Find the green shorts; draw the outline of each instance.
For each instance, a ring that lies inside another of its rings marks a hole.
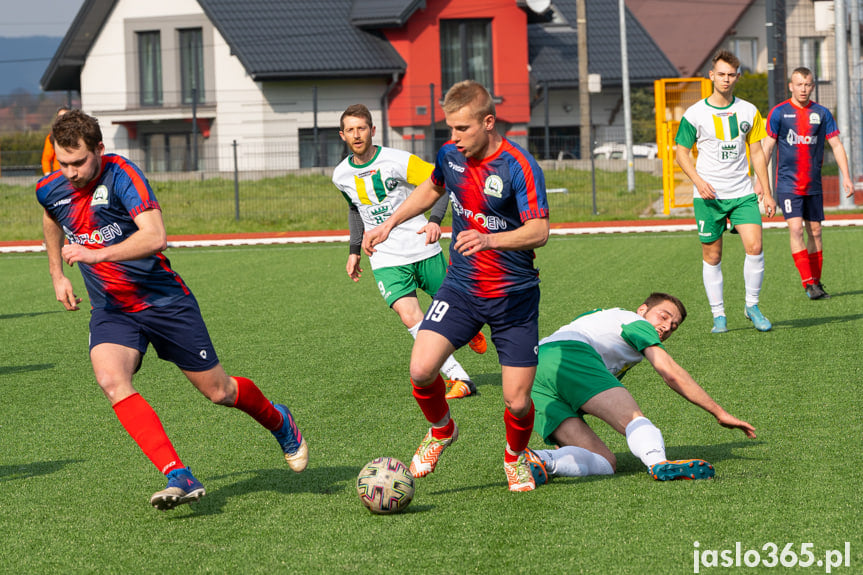
[[[568,418],[583,418],[584,413],[580,409],[589,399],[602,392],[615,387],[624,387],[620,382],[606,367],[598,353],[586,343],[574,341],[559,341],[545,344],[539,347],[538,366],[531,394],[535,408],[535,421],[534,428],[547,444],[554,445],[549,436]]]
[[[726,229],[726,220],[730,222],[732,227],[742,224],[756,224],[760,226],[762,222],[756,194],[753,193],[739,198],[723,200],[718,199],[708,200],[698,197],[693,199],[694,212],[698,228],[699,240],[703,243],[710,243],[720,238]]]
[[[447,262],[443,250],[436,255],[420,261],[400,266],[394,266],[375,269],[373,272],[380,292],[390,307],[400,298],[413,294],[420,289],[432,296],[438,291],[446,274]]]

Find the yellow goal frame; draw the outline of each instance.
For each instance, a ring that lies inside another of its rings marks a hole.
[[[654,81],[656,127],[658,154],[662,161],[663,185],[663,213],[668,215],[673,207],[692,207],[692,184],[677,164],[675,156],[676,151],[674,142],[680,122],[687,108],[701,99],[708,97],[712,92],[712,82],[706,78],[667,78]],[[692,153],[696,153],[695,146]]]

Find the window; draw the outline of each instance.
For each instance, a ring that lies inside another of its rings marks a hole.
[[[162,76],[160,34],[157,30],[153,32],[138,32],[139,69],[140,91],[140,105],[145,106],[162,106]]]
[[[183,104],[201,103],[205,101],[205,97],[203,77],[203,55],[202,32],[201,28],[179,29],[181,87]]]
[[[144,135],[143,144],[145,160],[144,164],[146,172],[168,172],[191,171],[195,170],[192,146],[191,133],[153,133]],[[198,149],[202,150],[204,141],[202,136],[198,133]]]
[[[491,21],[486,19],[472,19],[468,20],[440,20],[440,33],[442,81],[442,93],[461,80],[471,79],[481,83],[493,94],[493,87],[491,37]]]
[[[545,127],[529,127],[528,144],[530,152],[538,159],[580,159],[580,126],[550,126],[548,143],[549,153],[546,157]]]
[[[746,72],[753,73],[757,70],[758,56],[758,43],[757,38],[732,38],[730,41],[730,51],[736,55],[740,61],[741,72]]]
[[[348,154],[346,146],[340,137],[338,128],[317,128],[317,147],[315,143],[314,129],[299,129],[300,168],[312,167],[335,166]]]
[[[811,37],[809,38],[801,38],[801,65],[810,69],[813,73],[816,82],[827,80],[824,52],[825,44],[824,39],[819,37]]]

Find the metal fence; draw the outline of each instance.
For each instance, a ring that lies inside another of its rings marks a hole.
[[[194,171],[144,171],[162,206],[170,233],[213,233],[223,231],[278,231],[343,229],[347,228],[347,203],[330,181],[334,165],[289,169],[299,161],[285,150],[283,162],[273,162],[273,145],[234,145],[224,150],[212,150],[199,158],[201,169]],[[658,213],[661,209],[662,187],[660,161],[649,157],[635,158],[636,191],[627,191],[626,162],[618,146],[597,142],[595,158],[580,160],[560,152],[554,159],[539,160],[545,175],[553,222],[584,221],[594,219],[630,219]],[[39,167],[17,166],[12,174],[7,167],[0,176],[0,240],[31,239],[40,235],[41,213],[35,203],[34,188],[42,173]],[[243,167],[264,153],[272,160],[266,169],[249,170]],[[144,168],[146,161],[141,150],[131,150],[124,154]],[[228,170],[207,170],[206,166],[226,163],[216,161],[217,157],[230,159]],[[562,151],[569,142],[559,141],[554,144]],[[532,148],[545,142],[531,142],[527,145]],[[643,154],[652,155],[656,151],[648,149]],[[411,142],[401,142],[408,149]]]

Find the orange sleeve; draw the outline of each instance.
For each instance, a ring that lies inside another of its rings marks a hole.
[[[46,137],[43,147],[41,162],[43,174],[46,175],[60,168],[58,164],[55,168],[56,161],[54,149],[52,144],[50,132]]]

